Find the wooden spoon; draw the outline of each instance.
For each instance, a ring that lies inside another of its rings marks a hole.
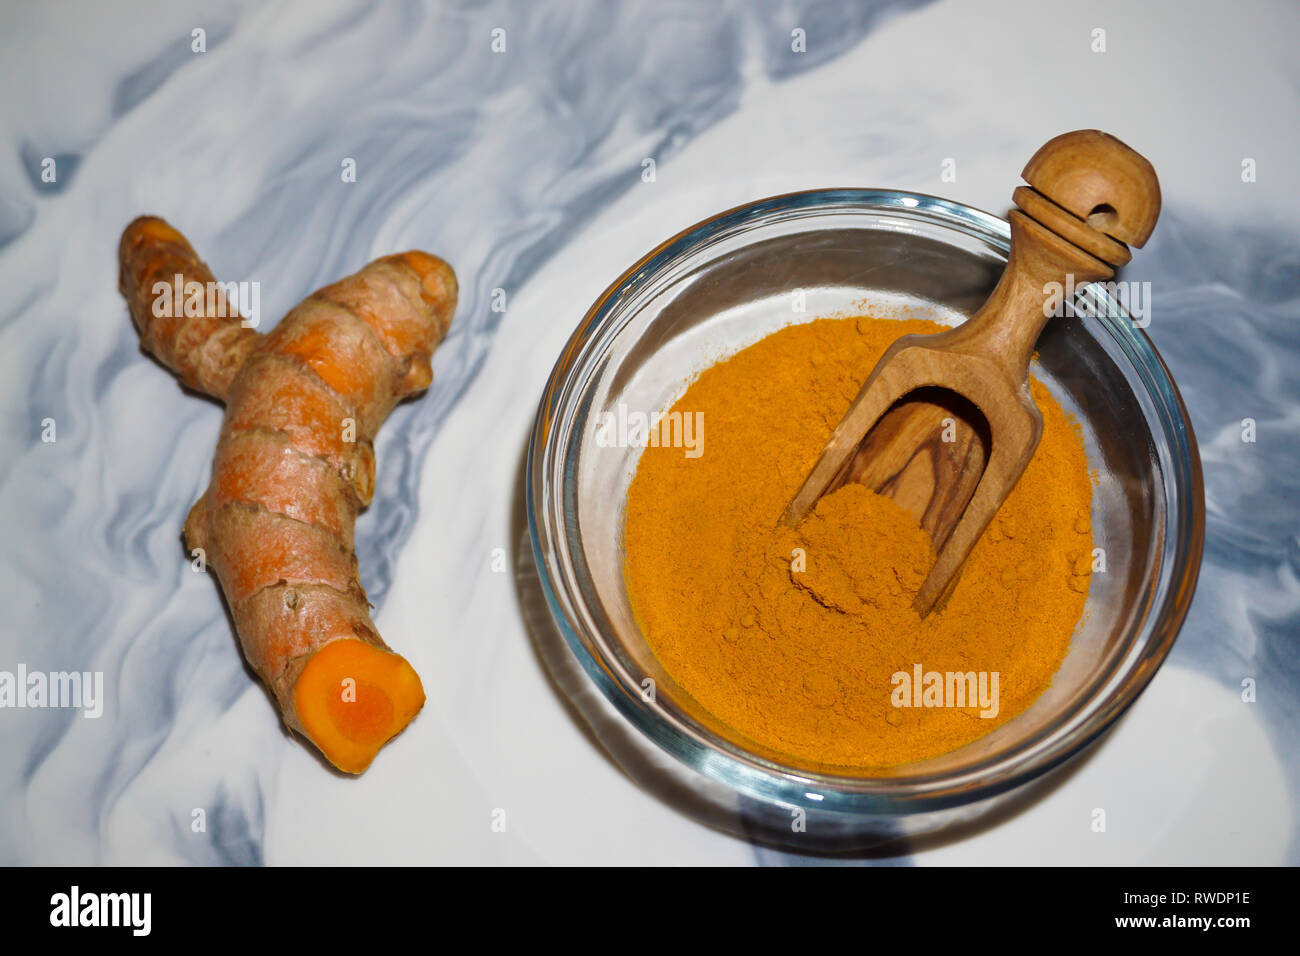
[[[1040,439],[1043,421],[1030,392],[1028,372],[1036,341],[1051,312],[1052,285],[1072,276],[1076,288],[1110,277],[1131,258],[1127,245],[1142,247],[1154,228],[1162,204],[1157,177],[1149,161],[1115,138],[1098,130],[1080,130],[1056,136],[1036,152],[1021,174],[1028,184],[1013,191],[1010,258],[999,282],[981,309],[961,326],[935,335],[907,335],[894,342],[876,365],[781,519],[796,525],[822,497],[849,481],[858,481],[894,499],[913,514],[930,535],[938,557],[913,604],[922,617],[946,600],[969,553],[1023,472]]]

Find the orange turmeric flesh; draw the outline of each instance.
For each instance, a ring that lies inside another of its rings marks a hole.
[[[654,654],[675,683],[743,743],[798,767],[868,772],[944,754],[978,739],[1025,710],[1049,685],[1068,650],[1089,590],[1093,545],[1090,527],[1092,485],[1080,431],[1041,382],[1030,382],[1045,423],[1041,443],[1022,478],[976,546],[946,606],[922,620],[911,604],[935,558],[929,537],[900,505],[854,483],[824,497],[798,528],[785,527],[780,517],[878,358],[902,334],[942,331],[935,322],[864,317],[820,320],[784,328],[701,373],[671,410],[701,416],[703,441],[695,458],[664,442],[645,448],[629,488],[624,523],[625,579],[636,618]],[[922,695],[927,673],[989,675],[997,672],[997,710],[974,701]],[[903,698],[899,673],[912,682],[919,670],[923,680]]]
[[[344,639],[332,642],[313,655],[297,680],[293,694],[294,708],[307,736],[315,743],[334,766],[350,774],[364,771],[384,744],[407,725],[424,704],[425,697],[421,681],[411,665],[400,656],[355,639]]]

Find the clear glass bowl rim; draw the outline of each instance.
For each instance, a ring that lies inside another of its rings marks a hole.
[[[574,384],[569,373],[580,366],[593,342],[603,337],[605,320],[618,303],[672,262],[715,238],[764,220],[826,212],[899,213],[976,236],[1004,254],[1010,249],[1010,223],[986,211],[939,197],[894,189],[830,188],[787,193],[740,205],[690,226],[654,248],[617,278],[590,307],[558,358],[542,396],[527,448],[524,483],[526,516],[536,570],[553,621],[582,668],[616,710],[650,740],[690,768],[757,800],[822,812],[886,816],[941,810],[990,798],[1019,787],[1072,759],[1108,730],[1144,690],[1171,649],[1192,600],[1204,545],[1204,492],[1200,457],[1186,406],[1166,366],[1147,335],[1128,318],[1121,305],[1096,286],[1092,293],[1103,314],[1094,319],[1131,363],[1154,406],[1168,454],[1160,462],[1166,486],[1175,488],[1157,587],[1158,605],[1151,608],[1127,658],[1103,700],[1065,732],[1058,731],[956,773],[930,779],[863,778],[810,774],[742,760],[687,728],[676,726],[642,700],[639,689],[621,687],[607,663],[593,655],[578,632],[560,593],[580,598],[581,590],[549,552],[564,547],[563,535],[553,535],[547,520],[556,509],[545,507],[557,444],[557,410]]]

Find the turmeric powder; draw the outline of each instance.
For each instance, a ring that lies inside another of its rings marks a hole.
[[[1044,420],[1042,442],[1019,483],[973,551],[945,608],[921,620],[911,603],[935,557],[928,537],[909,513],[863,486],[852,483],[825,497],[796,529],[777,521],[874,363],[899,335],[942,331],[935,322],[864,317],[821,320],[784,328],[698,375],[672,410],[704,416],[709,430],[703,454],[690,459],[675,447],[646,447],[629,488],[624,524],[625,577],[634,613],[651,648],[670,677],[703,708],[741,737],[802,767],[869,771],[933,757],[972,742],[1023,711],[1046,689],[1064,658],[1086,600],[1091,564],[1091,483],[1080,431],[1040,381],[1030,383]],[[972,682],[967,700],[932,707],[930,674],[971,675],[992,676],[996,705],[981,705]],[[921,687],[899,687],[925,675],[925,707]]]

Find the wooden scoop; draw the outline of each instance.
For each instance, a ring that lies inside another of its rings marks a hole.
[[[1126,245],[1143,246],[1153,230],[1162,203],[1157,177],[1149,161],[1115,138],[1097,130],[1080,130],[1056,136],[1037,151],[1021,174],[1028,184],[1013,191],[1010,258],[998,284],[979,311],[959,327],[935,335],[907,335],[894,342],[876,365],[782,517],[787,524],[797,524],[823,495],[856,480],[895,500],[915,516],[931,537],[938,558],[913,603],[922,617],[947,598],[969,553],[1027,466],[1041,437],[1042,419],[1029,391],[1028,370],[1036,341],[1051,312],[1052,285],[1072,276],[1076,288],[1111,276],[1132,257]]]

